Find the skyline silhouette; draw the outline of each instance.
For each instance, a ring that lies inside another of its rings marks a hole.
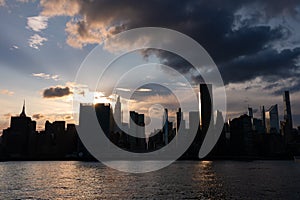
[[[183,117],[183,112],[178,107],[175,121],[169,121],[168,109],[164,109],[162,120],[162,127],[155,129],[149,136],[145,132],[145,119],[144,114],[137,113],[136,111],[129,111],[130,115],[130,120],[128,124],[122,120],[122,105],[118,95],[114,111],[110,103],[80,104],[80,112],[79,127],[89,123],[89,119],[88,115],[95,113],[99,124],[103,132],[110,142],[104,144],[109,150],[111,143],[127,151],[140,153],[156,151],[172,142],[173,139],[177,140],[178,134],[185,134],[190,135],[192,130],[190,126],[186,126],[185,121],[198,125],[198,130],[190,146],[181,157],[181,159],[198,159],[198,153],[204,139],[207,135],[208,127],[210,123],[214,124],[220,123],[224,124],[222,132],[210,154],[207,156],[211,159],[221,159],[232,158],[237,159],[245,157],[252,159],[262,158],[285,159],[291,158],[299,154],[300,150],[297,146],[300,141],[300,127],[297,129],[292,126],[292,111],[290,108],[290,100],[289,91],[284,92],[282,101],[285,105],[285,116],[283,121],[279,121],[277,104],[264,111],[264,106],[260,118],[253,117],[253,109],[248,106],[248,113],[232,119],[225,122],[221,111],[217,111],[216,118],[212,117],[214,112],[212,105],[213,99],[209,94],[213,92],[210,84],[200,84],[200,93],[201,111],[190,111],[188,119]],[[4,130],[1,136],[1,159],[25,160],[56,159],[62,160],[67,159],[94,159],[82,142],[76,130],[75,124],[68,124],[64,121],[55,121],[52,123],[46,121],[44,130],[40,131],[36,131],[36,122],[26,115],[25,100],[19,116],[11,117],[11,123],[10,127]],[[176,141],[175,147],[181,144]]]
[[[252,199],[300,199],[300,38],[300,0],[249,0],[231,1],[213,0],[157,1],[97,0],[0,0],[0,155],[0,199]]]
[[[73,108],[66,102],[70,102],[80,83],[74,83],[74,79],[82,61],[99,43],[106,58],[113,57],[115,52],[143,41],[138,38],[130,39],[115,45],[103,44],[103,40],[120,32],[140,27],[154,26],[168,28],[181,32],[191,37],[205,48],[218,67],[223,78],[228,96],[228,114],[230,119],[240,115],[247,109],[248,103],[253,109],[255,116],[261,105],[272,106],[281,100],[283,91],[289,90],[292,95],[293,122],[298,126],[300,122],[299,68],[298,64],[299,50],[297,37],[299,33],[297,19],[297,2],[290,2],[285,5],[278,3],[282,7],[277,7],[268,1],[258,1],[259,9],[253,9],[252,3],[239,2],[234,4],[222,5],[217,1],[209,4],[202,2],[194,3],[193,1],[169,3],[175,6],[171,8],[164,3],[157,7],[158,17],[167,15],[171,18],[160,17],[159,21],[150,11],[139,12],[142,7],[156,7],[149,2],[141,2],[131,5],[120,4],[129,9],[132,13],[113,14],[123,10],[117,4],[107,8],[115,12],[108,13],[100,3],[94,2],[68,3],[61,1],[56,5],[52,3],[38,2],[5,1],[0,6],[2,16],[1,21],[3,25],[1,41],[1,71],[0,104],[5,105],[0,111],[0,130],[6,128],[10,115],[20,111],[16,105],[25,99],[36,106],[29,108],[28,112],[37,119],[51,120],[69,118]],[[145,49],[137,52],[129,52],[129,57],[118,62],[125,70],[128,65],[142,61],[146,63],[154,62],[167,65],[185,75],[190,75],[191,65],[185,60],[166,51],[151,49]],[[81,23],[87,25],[85,30],[88,34],[82,37],[78,30],[79,25],[75,19],[82,19]],[[103,24],[99,35],[93,35],[98,28],[93,24]],[[124,88],[118,88],[120,92],[134,88],[123,84]],[[99,59],[98,67],[102,67],[103,59]],[[116,23],[112,23],[103,19],[114,19]],[[200,77],[190,77],[198,83]],[[280,118],[284,115],[279,104]],[[62,6],[55,10],[50,9],[58,5]],[[103,14],[96,12],[97,10],[103,10]],[[83,8],[81,13],[76,9]],[[123,18],[128,19],[125,25]],[[156,73],[164,70],[156,69]],[[56,107],[55,113],[51,108]],[[36,125],[42,127],[44,123]],[[216,8],[222,8],[219,12]],[[182,9],[196,7],[193,9]]]

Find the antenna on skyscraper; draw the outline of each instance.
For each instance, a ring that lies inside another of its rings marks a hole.
[[[20,115],[20,117],[26,117],[25,110],[25,99],[24,99],[22,111]]]

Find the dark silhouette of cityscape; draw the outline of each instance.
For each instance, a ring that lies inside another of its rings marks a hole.
[[[285,91],[283,95],[284,111],[284,120],[279,122],[278,109],[277,104],[272,106],[267,110],[262,106],[260,119],[253,118],[253,109],[248,106],[248,114],[241,115],[240,117],[224,122],[221,111],[216,111],[216,122],[224,124],[222,132],[214,148],[205,159],[291,159],[295,156],[300,154],[300,127],[297,129],[293,128],[291,107],[289,91]],[[82,143],[77,132],[75,124],[68,124],[64,121],[55,121],[51,124],[48,120],[43,131],[36,131],[36,122],[26,115],[25,110],[25,100],[23,108],[19,116],[11,116],[10,127],[4,130],[0,140],[0,160],[95,160]],[[94,105],[88,104],[81,104],[80,109],[79,126],[85,123],[83,113],[93,110],[96,114],[99,123],[103,131],[110,142],[127,151],[134,152],[148,152],[155,151],[167,145],[175,138],[177,134],[183,133],[190,134],[190,129],[186,125],[181,108],[178,108],[175,122],[169,121],[167,108],[163,118],[163,126],[161,130],[155,130],[148,138],[140,136],[145,136],[145,116],[135,111],[129,111],[130,118],[129,123],[122,122],[122,114],[120,98],[119,96],[115,105],[114,112],[110,104],[99,103]],[[198,159],[198,153],[209,127],[210,123],[214,124],[214,115],[212,89],[212,84],[200,84],[200,92],[201,112],[193,111],[189,113],[189,124],[196,124],[198,128],[196,136],[190,146],[180,159]]]

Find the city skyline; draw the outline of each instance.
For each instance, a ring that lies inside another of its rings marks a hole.
[[[184,120],[182,109],[177,107],[176,121],[169,120],[168,108],[163,108],[162,113],[161,127],[156,127],[149,135],[146,131],[145,115],[134,111],[129,111],[130,121],[126,124],[122,119],[122,104],[118,95],[114,111],[111,104],[105,103],[88,104],[84,103],[80,104],[79,125],[66,123],[66,121],[56,121],[52,122],[46,121],[43,131],[37,131],[36,122],[26,115],[26,105],[24,100],[22,109],[19,115],[11,117],[10,126],[4,130],[0,138],[0,160],[64,160],[68,159],[83,160],[93,160],[97,159],[100,161],[120,159],[130,159],[126,155],[114,152],[115,145],[126,152],[143,153],[150,153],[142,159],[157,159],[158,154],[152,153],[158,151],[162,148],[169,147],[171,151],[176,151],[190,139],[192,139],[186,148],[176,159],[196,160],[205,158],[218,159],[241,159],[245,158],[258,159],[290,159],[299,154],[300,127],[292,128],[292,111],[290,107],[290,98],[289,91],[285,91],[283,95],[283,101],[286,113],[283,121],[279,121],[277,104],[273,105],[268,110],[262,109],[261,118],[254,118],[252,108],[248,106],[248,113],[224,122],[222,111],[216,110],[216,116],[212,117],[215,110],[213,106],[214,99],[212,95],[212,84],[200,84],[200,96],[198,103],[201,111],[190,111]],[[214,139],[213,145],[202,158],[200,152],[208,138]],[[218,129],[221,124],[220,134],[209,131]],[[172,158],[167,155],[157,160]],[[101,158],[97,153],[100,147]],[[184,124],[187,120],[189,125]]]
[[[299,41],[297,40],[300,30],[297,22],[299,18],[299,6],[297,2],[289,2],[284,4],[280,2],[264,1],[229,3],[225,5],[221,2],[215,1],[209,3],[192,1],[181,2],[163,3],[157,5],[147,2],[140,2],[133,5],[125,5],[121,1],[108,8],[96,2],[73,1],[69,2],[63,1],[52,2],[42,1],[8,1],[2,0],[0,4],[1,20],[3,27],[1,33],[1,66],[0,104],[4,105],[0,111],[0,130],[7,128],[9,117],[19,112],[19,103],[25,99],[29,104],[36,105],[28,107],[28,113],[38,122],[37,127],[41,128],[47,119],[53,121],[57,119],[73,122],[71,100],[80,83],[74,83],[76,73],[84,59],[92,49],[102,42],[108,36],[133,28],[148,26],[160,26],[173,29],[188,35],[201,44],[206,49],[218,66],[225,84],[228,101],[228,119],[245,113],[248,106],[253,107],[254,116],[260,116],[259,107],[265,105],[266,109],[282,100],[282,91],[289,90],[291,94],[291,104],[293,112],[293,121],[296,127],[300,125],[299,55]],[[179,59],[174,58],[167,52],[145,51],[132,53],[128,62],[121,63],[125,66],[140,61],[154,61],[171,66],[183,73],[188,73],[190,68],[188,64]],[[142,40],[137,40],[115,45],[102,45],[105,55],[110,56],[120,48],[125,48],[128,44],[135,44]],[[139,12],[144,6],[155,9],[159,14],[154,16],[147,11]],[[279,118],[284,119],[284,104],[278,104]],[[142,102],[146,108],[154,100],[153,95],[149,94],[148,101]],[[102,91],[96,94],[107,101],[111,98]],[[133,88],[125,87],[119,88],[119,92],[125,92]],[[145,88],[140,93],[148,93],[150,88]],[[128,12],[122,12],[121,6],[128,8]],[[160,99],[168,99],[163,94]],[[105,12],[106,8],[113,12]],[[155,16],[161,17],[158,21]],[[198,23],[202,21],[211,23]],[[168,20],[170,15],[173,20]],[[178,26],[179,21],[183,26]]]
[[[0,0],[0,178],[0,199],[288,199],[300,199],[300,0],[186,0],[182,1],[166,0],[137,1],[131,0]]]
[[[223,114],[227,114],[214,109],[210,106],[213,100],[207,101],[208,97],[210,99],[211,97],[205,96],[212,93],[212,84],[200,84],[200,90],[202,89],[205,95],[199,95],[199,111],[192,111],[184,113],[182,112],[180,107],[176,108],[173,111],[174,115],[170,115],[167,108],[163,108],[160,118],[161,127],[151,127],[152,129],[146,135],[146,137],[150,136],[155,130],[160,129],[166,129],[166,121],[169,121],[173,123],[172,128],[179,129],[178,121],[181,121],[183,127],[188,127],[191,119],[191,113],[196,112],[200,112],[199,125],[202,126],[202,123],[207,124],[211,123],[215,124],[215,120],[218,120],[219,114],[221,114],[223,122],[225,119]],[[253,107],[249,107],[240,115],[228,119],[228,121],[235,119],[245,114],[252,118],[261,120],[265,129],[266,133],[281,133],[280,122],[284,121],[290,129],[299,128],[300,126],[293,126],[293,114],[291,107],[290,96],[289,91],[284,91],[282,97],[283,95],[282,103],[284,107],[283,111],[285,114],[283,118],[279,118],[279,114],[278,107],[279,103],[272,105],[267,109],[265,111],[265,105],[260,106],[260,110],[258,114],[254,117],[253,111]],[[117,126],[122,126],[125,124],[129,125],[135,123],[138,125],[140,123],[138,121],[134,122],[131,120],[123,121],[124,113],[122,109],[122,105],[120,96],[118,94],[114,105],[109,102],[95,102],[92,104],[86,103],[80,104],[80,108],[83,104],[88,107],[92,107],[97,111],[97,105],[107,105],[113,114],[112,113],[112,118],[115,122]],[[23,102],[22,109],[20,114],[13,115],[9,117],[27,117],[25,108],[26,104],[25,99]],[[143,115],[143,123],[145,123],[145,113],[138,114],[135,110],[129,110],[127,114],[130,119],[134,118],[133,115]],[[125,129],[119,128],[114,128],[114,131],[125,131]],[[37,129],[37,131],[42,131],[46,129]],[[201,102],[205,102],[205,98],[207,103],[201,104]],[[76,125],[80,125],[80,119]],[[53,120],[56,121],[68,121],[64,120]],[[45,124],[50,120],[46,119]],[[207,130],[208,126],[203,128]],[[275,129],[272,132],[271,128]],[[106,116],[106,118],[111,118],[107,116]],[[72,122],[67,124],[73,124]],[[212,115],[209,113],[214,113]],[[195,123],[193,119],[191,120]]]

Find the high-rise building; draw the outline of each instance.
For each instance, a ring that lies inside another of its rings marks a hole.
[[[122,122],[121,120],[122,120],[121,114],[122,115],[121,107],[120,96],[118,96],[117,99],[115,106],[114,113],[114,118],[117,125],[121,126]]]
[[[289,91],[285,91],[283,96],[284,106],[284,118],[286,125],[289,129],[290,130],[294,129],[293,128],[293,125],[291,109],[290,98]]]
[[[221,111],[217,110],[216,119],[216,124],[224,125],[224,119]]]
[[[92,116],[93,118],[96,111],[97,120],[102,130],[108,138],[112,138],[110,136],[111,130],[112,132],[113,123],[112,112],[110,104],[106,103],[107,104],[101,103],[99,103],[94,105],[92,104],[80,104],[79,127],[80,126],[84,127],[85,126],[89,126],[90,121],[89,121]]]
[[[265,134],[266,130],[266,119],[265,112],[265,108],[263,105],[261,113],[262,115],[262,123],[263,131]]]
[[[193,111],[189,112],[189,129],[192,129],[197,130],[199,128],[200,124],[200,119],[199,112],[197,111]]]
[[[206,133],[209,127],[210,123],[213,124],[214,124],[213,107],[213,97],[212,88],[212,84],[200,84],[200,94],[201,112],[201,116],[200,120],[201,122],[201,126],[203,134],[207,134]]]
[[[265,117],[266,115],[266,125],[267,133],[280,133],[279,126],[278,108],[278,105],[276,104],[272,106],[266,111]]]
[[[145,119],[144,114],[140,114],[134,111],[130,111],[130,115],[129,130],[130,133],[129,140],[130,149],[134,151],[142,151],[146,149],[145,127]]]
[[[253,135],[251,117],[245,114],[241,116],[230,121],[230,145],[232,149],[233,154],[238,155],[244,154],[249,155],[252,153],[253,147]]]
[[[252,119],[253,117],[253,109],[250,107],[248,107],[248,117],[249,115]]]
[[[111,105],[107,103],[97,103],[99,104],[95,104],[95,110],[98,121],[103,131],[106,135],[107,137],[111,139],[111,135],[112,129],[114,126],[112,112]]]
[[[163,119],[163,136],[164,134],[163,139],[165,145],[169,144],[168,143],[168,139],[169,127],[168,112],[168,109],[165,108],[165,111]]]
[[[176,113],[176,134],[178,134],[180,128],[183,132],[186,128],[186,124],[184,123],[186,123],[184,119],[183,118],[183,113],[181,109],[180,107]]]
[[[177,134],[179,129],[179,128],[181,124],[181,120],[183,119],[183,114],[181,110],[181,107],[180,109],[179,107],[178,112],[176,112],[176,128]]]
[[[25,109],[25,100],[23,106],[23,107],[21,112],[19,116],[12,116],[11,119],[10,126],[9,128],[4,130],[3,133],[3,142],[6,152],[9,156],[13,155],[17,158],[23,157],[32,156],[35,139],[36,127],[36,122],[32,121],[30,117],[26,116]]]

